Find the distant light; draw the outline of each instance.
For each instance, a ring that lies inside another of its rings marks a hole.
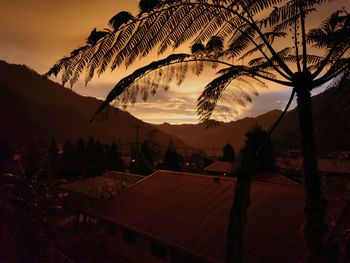
[[[134,159],[132,159],[132,163],[133,163],[137,160]]]

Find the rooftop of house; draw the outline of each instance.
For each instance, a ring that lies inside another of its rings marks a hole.
[[[350,160],[340,160],[322,159],[318,159],[318,167],[320,172],[327,173],[348,174],[350,174]],[[290,168],[301,169],[302,165],[302,159],[300,158],[277,158],[277,166],[281,168]]]
[[[219,173],[223,174],[227,174],[232,172],[236,166],[234,163],[219,161],[215,161],[215,162],[211,164],[203,169],[206,172]]]
[[[224,262],[226,253],[226,232],[228,225],[228,218],[232,203],[236,179],[166,171],[158,171],[132,186],[128,190],[99,206],[91,210],[91,213],[108,221],[159,241],[169,246],[206,259],[212,262]],[[302,253],[303,249],[300,233],[303,220],[304,199],[303,188],[299,185],[267,183],[253,181],[251,187],[251,203],[248,210],[248,223],[245,229],[245,243],[247,262],[258,262],[262,259],[273,262],[296,262]],[[333,193],[328,195],[328,218],[330,226],[334,226],[348,203],[349,199],[346,195]]]
[[[61,185],[60,187],[65,190],[95,199],[100,200],[105,200],[110,198],[123,191],[128,187],[141,180],[144,179],[144,176],[121,172],[111,171],[107,171],[103,175],[76,181]]]
[[[287,177],[274,172],[262,172],[253,175],[252,178],[253,181],[258,182],[269,183],[287,185],[300,185],[302,184],[298,182]]]

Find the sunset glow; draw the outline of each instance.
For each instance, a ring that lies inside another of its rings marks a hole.
[[[78,0],[72,1],[67,0],[55,2],[40,0],[26,1],[14,0],[12,1],[1,1],[0,16],[0,59],[12,63],[25,64],[41,74],[45,73],[59,58],[70,53],[72,49],[81,45],[94,27],[101,29],[106,28],[108,19],[121,10],[125,10],[136,14],[138,10],[138,1],[134,0],[125,2],[109,0],[103,2]],[[145,103],[138,103],[127,109],[135,116],[147,122],[156,123],[168,122],[173,123],[190,123],[199,122],[195,114],[196,108],[196,100],[204,86],[216,75],[215,70],[210,70],[199,77],[190,75],[182,86],[178,88],[174,83],[168,92],[161,92],[152,97]],[[276,108],[281,110],[291,91],[274,85],[267,90],[260,91],[260,96],[253,98],[254,102],[246,108],[239,108],[239,114],[228,115],[224,118],[219,116],[218,120],[229,121],[248,116],[254,116]],[[73,90],[82,95],[95,97],[103,99],[120,79],[140,66],[144,65],[157,58],[157,54],[152,54],[146,58],[142,59],[129,68],[119,68],[112,72],[108,72],[99,78],[94,79],[86,88],[82,81],[75,86]],[[315,16],[311,24],[317,26],[322,20],[327,11],[324,6]],[[341,0],[331,3],[338,7],[349,6],[349,1]],[[175,103],[171,101],[174,97],[182,100]],[[189,52],[185,48],[175,52]],[[60,78],[52,80],[60,82]]]

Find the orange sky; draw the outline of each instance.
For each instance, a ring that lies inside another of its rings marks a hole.
[[[57,1],[41,0],[0,0],[0,59],[13,63],[27,65],[41,74],[46,72],[59,58],[70,53],[73,49],[81,45],[94,27],[101,29],[107,26],[107,21],[118,12],[124,10],[136,13],[138,9],[138,1],[134,0],[121,1],[115,0],[106,0],[102,1],[92,0],[61,0]],[[181,87],[173,86],[167,93],[163,92],[150,99],[145,103],[139,103],[128,109],[133,115],[148,122],[157,123],[167,122],[172,123],[190,123],[197,122],[196,109],[196,100],[201,90],[215,75],[215,71],[209,71],[198,78],[191,75]],[[227,121],[245,116],[255,116],[275,108],[282,109],[289,95],[289,91],[274,87],[260,93],[259,98],[254,99],[253,104],[244,109],[240,109],[238,115],[231,116],[226,115]],[[93,81],[85,88],[80,82],[73,90],[83,95],[104,98],[108,92],[121,77],[128,73],[125,69],[118,69],[111,74],[109,73]],[[331,3],[332,8],[350,7],[350,0],[339,0]],[[329,6],[322,9],[314,18],[313,24],[317,25],[323,20],[324,14],[329,8]],[[137,63],[134,68],[145,63],[157,57],[153,56]]]

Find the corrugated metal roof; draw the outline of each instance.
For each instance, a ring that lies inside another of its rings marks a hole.
[[[228,178],[221,178],[216,182],[212,176],[207,176],[165,171],[158,171],[94,210],[92,212],[110,221],[161,241],[169,245],[206,258],[213,262],[223,262],[226,254],[226,231],[228,224],[228,218],[234,194],[235,180]],[[296,262],[302,253],[301,226],[303,220],[304,196],[302,187],[295,185],[287,185],[257,182],[253,182],[251,188],[251,204],[248,210],[248,224],[245,229],[245,247],[249,258],[248,262],[259,261],[258,258],[268,259],[272,262]],[[330,222],[334,223],[347,203],[348,199],[331,194],[328,199],[330,209]]]
[[[235,165],[234,164],[229,162],[215,161],[215,162],[204,168],[204,171],[210,172],[221,173],[231,173],[235,167]]]
[[[318,159],[318,168],[320,172],[327,173],[349,174],[350,174],[350,160],[338,160],[322,159]],[[281,168],[290,168],[301,169],[302,165],[302,159],[300,158],[277,158],[277,166]]]
[[[59,186],[63,189],[99,200],[103,200],[108,199],[123,191],[128,187],[133,184],[143,179],[145,177],[138,175],[127,173],[113,171],[109,171],[101,176],[94,177],[76,181],[69,183],[61,185]]]
[[[252,178],[253,181],[269,183],[277,184],[296,185],[300,185],[302,184],[291,179],[281,175],[277,173],[271,172],[264,172],[262,173],[258,173],[253,175]]]

